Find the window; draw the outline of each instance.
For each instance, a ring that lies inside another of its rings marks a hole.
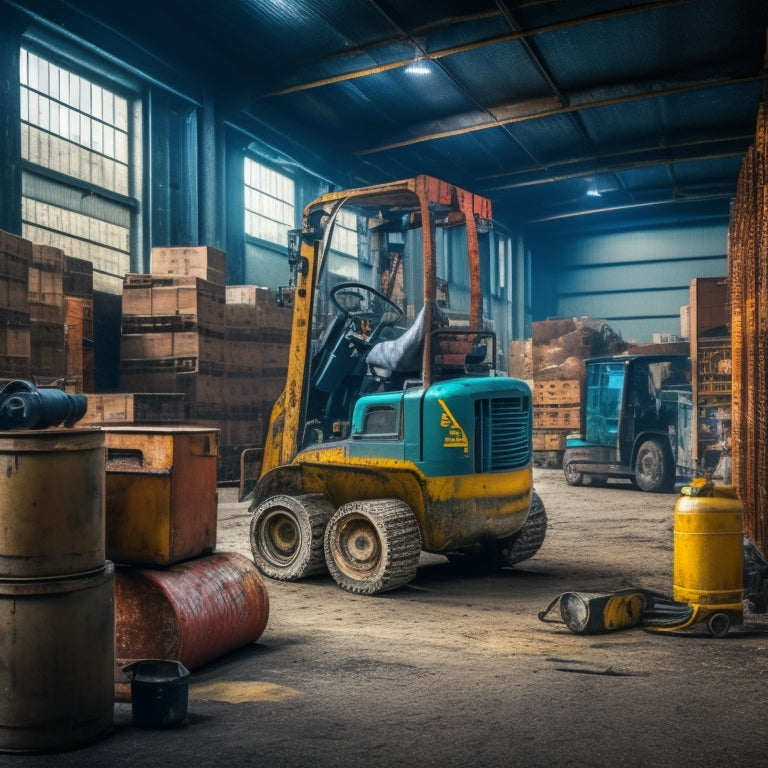
[[[127,98],[22,48],[20,58],[21,131],[23,168],[22,187],[22,235],[31,241],[61,248],[67,255],[88,260],[94,264],[94,289],[114,293],[121,292],[123,275],[130,270],[131,222],[137,203],[129,197],[131,185],[130,160],[131,133],[130,104]]]
[[[343,254],[355,256],[358,255],[358,217],[354,212],[346,209],[342,209],[339,214],[336,220],[333,237],[333,248]],[[370,263],[369,259],[363,258],[363,263]]]
[[[371,406],[364,415],[362,436],[369,437],[383,437],[396,438],[398,435],[398,416],[397,411],[394,406],[386,405],[380,405],[376,406]]]
[[[245,158],[244,172],[245,184],[245,229],[246,235],[283,246],[287,245],[287,232],[295,227],[295,187],[293,179],[277,172],[249,158]]]

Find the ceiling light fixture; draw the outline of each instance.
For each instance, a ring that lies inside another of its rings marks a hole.
[[[406,67],[405,71],[413,75],[426,75],[431,74],[431,69],[428,63],[428,59],[424,57],[420,57],[415,59]]]

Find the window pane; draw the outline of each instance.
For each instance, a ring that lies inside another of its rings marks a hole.
[[[95,281],[110,292],[120,292],[124,273],[130,269],[130,221],[133,211],[129,204],[109,203],[102,197],[84,197],[80,182],[128,197],[130,193],[128,100],[104,87],[49,62],[22,48],[20,55],[22,157],[34,165],[72,179],[72,183],[51,181],[44,174],[25,170],[22,204],[24,234],[35,242],[61,246],[69,255],[93,261]]]
[[[294,228],[295,208],[295,187],[293,179],[277,172],[249,158],[244,159],[244,176],[245,230],[248,235],[281,245],[287,244],[287,232]]]

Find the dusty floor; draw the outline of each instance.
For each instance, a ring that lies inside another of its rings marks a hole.
[[[549,512],[549,537],[536,557],[518,568],[490,575],[468,572],[440,557],[424,555],[416,580],[405,589],[375,597],[357,597],[338,589],[328,576],[292,585],[268,581],[270,620],[260,641],[192,672],[188,723],[180,728],[160,730],[134,727],[129,704],[115,704],[115,732],[92,745],[54,755],[0,756],[0,766],[153,766],[228,765],[333,767],[362,766],[470,767],[475,766],[752,766],[765,764],[768,754],[768,726],[765,707],[768,636],[766,617],[747,617],[749,624],[718,640],[707,635],[667,636],[634,629],[597,636],[575,636],[562,625],[539,622],[537,614],[561,591],[610,592],[632,585],[671,594],[674,504],[677,496],[644,494],[623,483],[603,488],[568,488],[559,470],[535,469],[535,485]],[[248,504],[238,504],[234,488],[220,488],[218,549],[250,555]]]

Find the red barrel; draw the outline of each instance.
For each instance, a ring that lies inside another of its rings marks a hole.
[[[182,562],[166,569],[132,568],[118,568],[115,580],[115,654],[118,659],[174,659],[191,669],[257,640],[266,628],[269,611],[268,595],[260,574],[251,560],[236,553],[217,553]]]

